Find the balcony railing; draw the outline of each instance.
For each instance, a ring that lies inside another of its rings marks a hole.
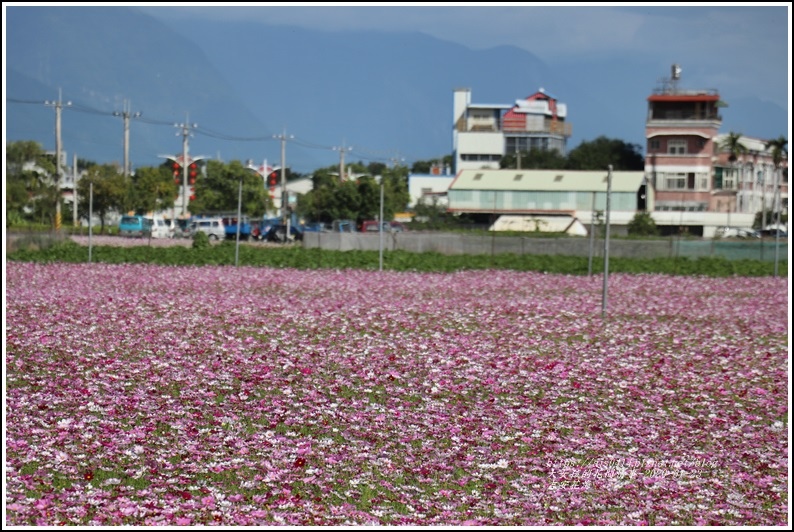
[[[572,124],[567,122],[563,122],[555,120],[545,119],[541,125],[525,124],[520,125],[515,122],[511,123],[505,123],[503,126],[503,132],[518,133],[522,132],[527,133],[543,133],[559,135],[570,137],[572,134]]]

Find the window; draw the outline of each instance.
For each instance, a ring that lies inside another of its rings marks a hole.
[[[649,142],[649,150],[651,150],[655,151],[660,149],[660,141],[657,139],[651,139]]]
[[[665,190],[680,190],[685,189],[686,180],[682,175],[674,177],[665,177]]]
[[[667,153],[670,154],[687,154],[687,141],[683,139],[670,139],[667,144],[668,148]]]

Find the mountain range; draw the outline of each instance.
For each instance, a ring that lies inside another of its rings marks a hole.
[[[342,150],[348,161],[403,162],[440,158],[452,152],[452,97],[454,88],[470,87],[473,103],[510,104],[542,88],[568,105],[568,119],[574,126],[569,148],[602,135],[643,146],[647,98],[670,66],[649,65],[640,58],[616,62],[590,60],[550,66],[526,50],[508,46],[477,50],[415,32],[350,31],[333,32],[257,23],[196,19],[188,23],[155,18],[134,7],[96,7],[10,6],[6,8],[5,141],[36,140],[47,150],[55,150],[55,101],[62,98],[62,150],[96,162],[121,162],[123,155],[123,111],[130,112],[130,159],[133,167],[162,163],[162,156],[182,153],[184,124],[190,124],[189,150],[192,155],[227,160],[279,163],[284,136],[286,164],[300,174],[337,163]],[[730,106],[723,110],[723,130],[761,138],[774,138],[788,132],[788,110],[756,98],[736,98],[720,93]]]

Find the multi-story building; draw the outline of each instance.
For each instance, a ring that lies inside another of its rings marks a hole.
[[[558,151],[562,155],[566,155],[567,141],[572,131],[571,123],[566,122],[567,106],[542,89],[522,100],[517,100],[514,105],[496,104],[471,104],[471,89],[455,89],[453,103],[453,144],[455,171],[479,169],[498,169],[501,158],[505,155],[529,150],[533,148]]]
[[[741,226],[750,226],[755,215],[765,204],[767,211],[774,208],[776,185],[780,185],[781,203],[786,206],[788,197],[787,158],[785,154],[779,172],[775,171],[771,151],[764,140],[741,136],[739,142],[745,148],[738,153],[731,154],[726,142],[728,134],[718,134],[722,121],[719,109],[728,105],[721,101],[718,90],[686,90],[679,87],[681,68],[673,64],[670,78],[663,79],[660,86],[648,99],[648,112],[646,122],[647,151],[645,169],[656,195],[654,218],[659,222],[667,211],[705,213],[685,225],[701,226],[698,232],[711,233],[705,229],[715,224],[706,213],[734,214],[734,223]]]
[[[767,142],[761,139],[743,136],[739,137],[739,144],[745,148],[735,155],[736,160],[732,161],[730,152],[726,144],[729,134],[720,134],[715,139],[715,153],[713,159],[713,192],[709,211],[726,212],[731,208],[733,212],[754,214],[763,211],[776,211],[777,192],[779,192],[779,201],[783,213],[787,213],[788,197],[788,161],[784,152],[780,167],[776,172],[771,150],[767,146]]]
[[[680,68],[674,64],[671,78],[663,80],[661,88],[648,97],[648,111],[646,123],[647,152],[645,170],[656,193],[656,209],[660,211],[678,211],[703,212],[709,210],[712,197],[712,158],[715,152],[715,142],[722,120],[718,109],[723,105],[717,90],[684,90],[679,88]]]

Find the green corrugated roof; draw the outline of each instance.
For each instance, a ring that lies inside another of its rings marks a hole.
[[[587,191],[606,192],[608,171],[534,170],[501,169],[497,170],[482,169],[478,170],[462,170],[450,185],[449,190],[490,190],[513,191]],[[636,192],[643,183],[644,171],[612,171],[612,192]]]

